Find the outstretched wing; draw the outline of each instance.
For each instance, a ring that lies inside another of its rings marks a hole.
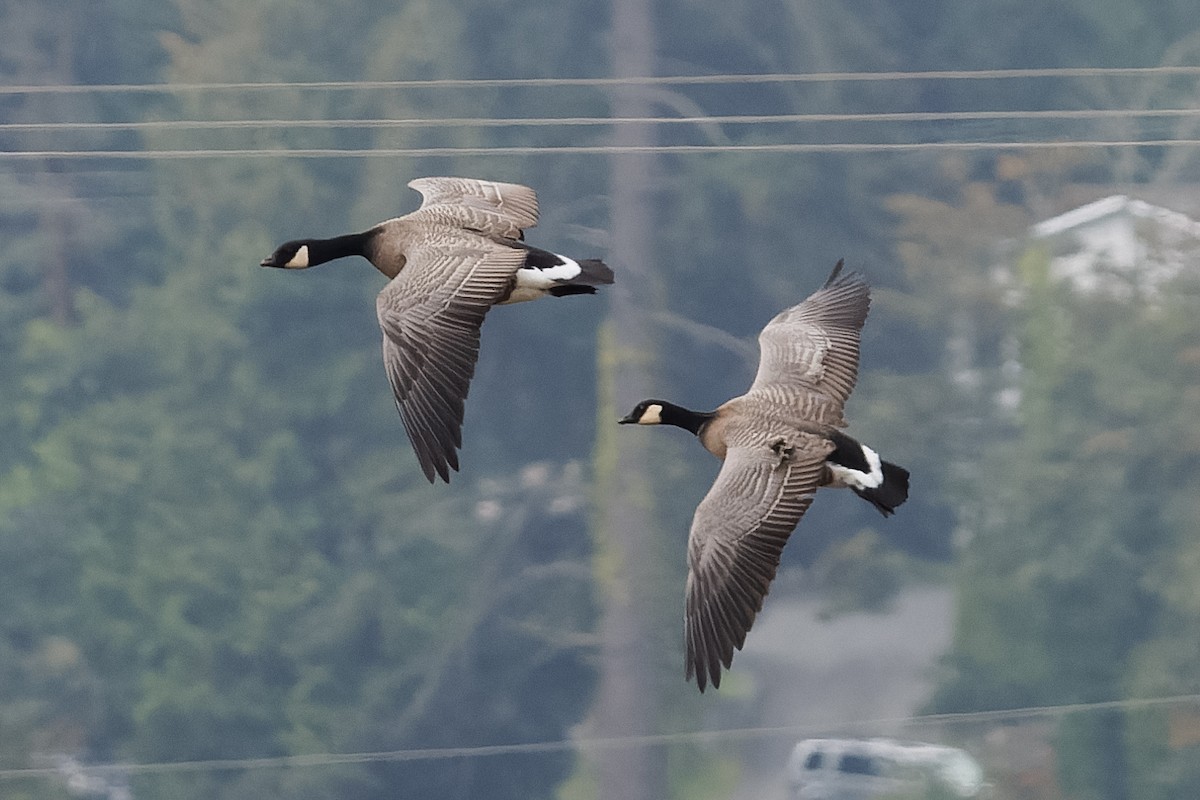
[[[741,648],[774,578],[785,542],[811,503],[823,475],[825,457],[832,446],[816,435],[801,434],[796,442],[782,443],[775,448],[765,445],[730,447],[712,488],[696,509],[689,537],[685,619],[686,677],[695,677],[701,692],[709,681],[719,687],[722,666],[730,667],[735,649]],[[787,447],[792,448],[790,456],[780,451]]]
[[[413,180],[407,185],[423,194],[422,207],[413,214],[432,216],[484,233],[516,239],[522,238],[521,230],[536,226],[538,218],[538,204],[535,190],[523,185],[465,178],[445,177],[430,177]]]
[[[435,474],[448,483],[450,469],[457,470],[465,401],[478,357],[481,325],[488,309],[508,291],[515,273],[524,261],[525,252],[499,246],[480,237],[457,237],[449,240],[423,242],[409,249],[406,268],[378,294],[376,311],[383,334],[383,361],[402,421],[426,477],[433,483]]]
[[[802,386],[812,392],[813,409],[807,414],[817,421],[840,425],[842,408],[856,384],[859,356],[860,334],[869,310],[870,300],[869,286],[861,275],[855,272],[842,273],[840,260],[825,285],[801,303],[778,314],[759,334],[760,364],[750,391],[769,390],[773,386]]]

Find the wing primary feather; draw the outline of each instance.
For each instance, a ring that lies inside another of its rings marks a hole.
[[[844,259],[839,258],[823,287],[827,288],[833,285],[835,280],[836,280],[841,272],[844,265]]]
[[[825,452],[806,452],[803,460],[789,462],[780,470],[776,455],[763,446],[736,446],[730,449],[715,483],[697,509],[689,539],[689,578],[687,588],[685,635],[687,639],[685,673],[701,687],[709,683],[718,687],[722,671],[731,667],[735,652],[741,649],[774,579],[785,542],[810,504],[823,467]]]

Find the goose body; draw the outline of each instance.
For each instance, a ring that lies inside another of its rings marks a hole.
[[[423,203],[415,212],[379,223],[367,231],[324,239],[297,239],[282,244],[260,265],[289,269],[303,269],[348,256],[362,256],[389,280],[377,297],[376,310],[383,337],[383,361],[399,414],[427,480],[449,480],[450,469],[457,470],[465,402],[478,355],[482,321],[492,306],[555,296],[594,293],[598,286],[613,283],[612,271],[598,259],[577,260],[525,244],[524,230],[537,225],[538,207],[535,191],[526,186],[473,179],[435,177],[414,180],[407,184],[422,194]]]
[[[908,498],[908,471],[881,459],[875,451],[843,433],[843,409],[857,379],[860,333],[869,309],[869,287],[858,273],[843,273],[840,260],[825,284],[803,302],[778,314],[759,334],[760,363],[751,389],[710,412],[693,411],[663,400],[643,400],[620,422],[626,424],[664,424],[678,426],[696,435],[705,449],[724,461],[715,482],[695,512],[689,536],[685,610],[686,678],[694,677],[701,692],[709,682],[719,687],[722,667],[729,668],[762,605],[777,570],[784,545],[821,487],[848,487],[887,517]]]

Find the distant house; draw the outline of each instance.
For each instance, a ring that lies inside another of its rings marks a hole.
[[[1005,260],[1018,258],[1022,249],[1032,246],[1049,256],[1049,276],[1055,283],[1068,283],[1078,295],[1125,301],[1141,298],[1152,300],[1160,295],[1165,284],[1188,270],[1200,276],[1200,223],[1185,214],[1123,194],[1101,198],[1030,226],[1025,239],[1009,242],[1001,251]],[[974,333],[967,322],[965,334],[949,342],[950,368],[955,383],[962,389],[989,395],[998,410],[1006,414],[1017,410],[1021,399],[1019,346],[1014,334],[1000,340],[1004,359],[988,381],[987,371],[978,365]],[[1025,304],[1027,293],[1010,262],[998,264],[993,274],[1008,291],[1005,299],[1013,308]]]
[[[1050,272],[1053,279],[1070,282],[1080,293],[1104,295],[1117,299],[1130,299],[1139,295],[1154,296],[1164,284],[1190,265],[1195,269],[1200,257],[1200,223],[1181,213],[1123,195],[1113,195],[1087,204],[1034,225],[1030,229],[1031,239],[1045,247],[1051,257]]]

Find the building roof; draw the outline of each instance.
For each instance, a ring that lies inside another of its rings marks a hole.
[[[1200,223],[1181,213],[1124,195],[1113,195],[1089,203],[1033,225],[1030,231],[1035,238],[1046,238],[1086,226],[1122,214],[1138,218],[1151,220],[1164,226],[1200,239]]]
[[[1047,243],[1051,257],[1050,271],[1053,278],[1068,282],[1078,291],[1085,294],[1100,294],[1127,300],[1138,294],[1156,295],[1163,284],[1177,276],[1195,261],[1200,248],[1200,223],[1181,213],[1119,193],[1099,199],[1031,226],[1030,237]]]

